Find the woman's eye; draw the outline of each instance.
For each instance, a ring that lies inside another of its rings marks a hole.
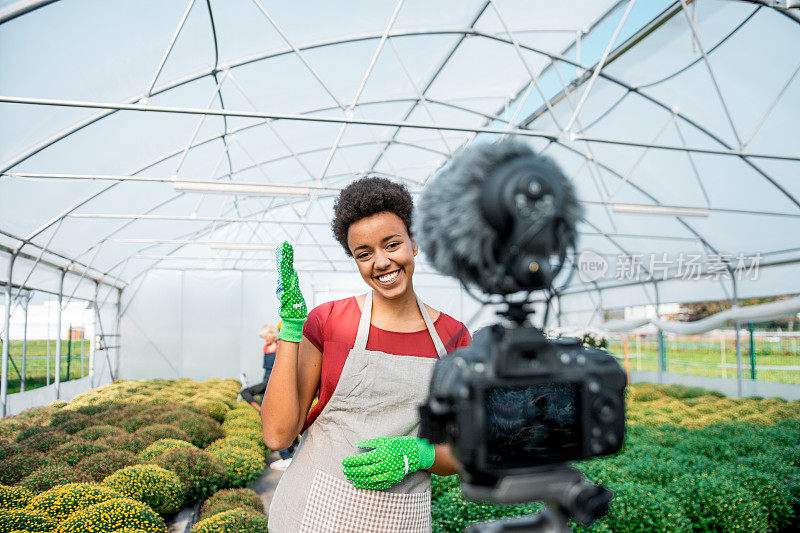
[[[401,244],[398,242],[392,242],[387,245],[387,248],[391,249],[395,248]]]
[[[360,254],[357,257],[357,259],[361,260],[366,259],[369,255],[369,253],[365,252]]]

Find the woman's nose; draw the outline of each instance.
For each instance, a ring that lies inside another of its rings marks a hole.
[[[376,251],[374,259],[374,265],[377,270],[380,270],[386,268],[390,265],[390,261],[387,254],[382,251]]]

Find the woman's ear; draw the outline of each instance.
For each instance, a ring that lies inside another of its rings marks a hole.
[[[412,248],[413,256],[416,256],[418,252],[418,248],[415,242],[415,241],[412,240]]]

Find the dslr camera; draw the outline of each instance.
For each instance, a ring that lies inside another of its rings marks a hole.
[[[575,245],[575,225],[581,214],[571,184],[553,162],[516,141],[480,146],[461,153],[427,185],[419,201],[416,231],[418,243],[438,271],[458,278],[470,293],[476,286],[495,300],[483,302],[499,304],[500,321],[476,332],[471,345],[454,351],[437,362],[431,380],[428,399],[420,408],[421,420],[420,436],[434,443],[449,443],[462,466],[462,490],[468,499],[498,503],[547,502],[546,511],[536,516],[472,527],[474,531],[568,531],[569,517],[587,525],[606,512],[613,493],[588,481],[569,463],[618,452],[624,440],[626,375],[614,357],[603,349],[584,347],[578,338],[548,338],[532,321],[535,304],[544,304],[546,322],[549,305],[556,292],[553,282],[563,269],[568,282],[572,275],[562,268]],[[530,297],[540,291],[547,297],[533,302]]]

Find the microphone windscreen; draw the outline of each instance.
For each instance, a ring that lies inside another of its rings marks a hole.
[[[429,181],[418,200],[413,227],[416,242],[436,270],[443,274],[455,277],[465,283],[477,286],[488,293],[496,293],[509,282],[506,267],[498,258],[498,246],[509,236],[501,234],[487,221],[481,206],[481,201],[486,191],[484,185],[498,169],[509,162],[523,158],[533,161],[531,172],[539,174],[545,173],[563,185],[565,203],[562,214],[571,228],[581,214],[572,186],[560,170],[548,157],[538,154],[528,145],[513,140],[492,144],[475,145],[456,155],[453,160]]]

